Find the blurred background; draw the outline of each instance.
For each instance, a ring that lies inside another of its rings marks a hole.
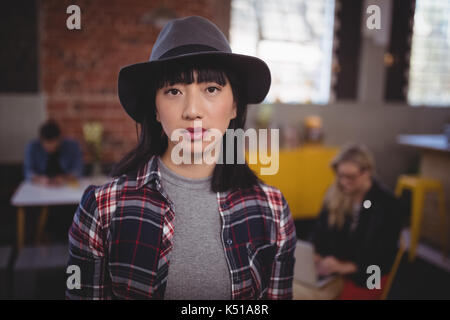
[[[176,17],[199,15],[214,21],[228,38],[234,52],[258,56],[267,62],[272,72],[272,87],[262,106],[249,106],[247,128],[280,129],[280,169],[277,175],[261,177],[266,181],[280,188],[290,204],[299,238],[306,239],[319,212],[325,192],[335,177],[329,163],[343,145],[352,142],[363,143],[372,151],[376,164],[376,174],[393,192],[406,175],[420,179],[397,192],[404,205],[405,238],[410,239],[411,212],[423,212],[423,218],[417,220],[420,237],[415,259],[403,256],[389,294],[390,299],[450,299],[450,259],[441,256],[443,248],[450,243],[450,236],[442,240],[442,229],[448,234],[450,215],[450,57],[450,0],[197,0],[98,0],[94,1],[32,0],[4,1],[0,15],[0,204],[2,219],[0,226],[0,299],[64,299],[67,232],[83,187],[93,181],[100,183],[108,180],[108,171],[136,142],[136,127],[121,108],[117,95],[117,75],[122,66],[148,60],[155,39],[165,22]],[[81,180],[46,191],[25,183],[24,162],[27,143],[39,137],[40,126],[50,118],[60,125],[61,135],[78,143],[82,151],[83,170]],[[81,30],[66,28],[67,8],[74,3],[81,9]],[[425,191],[421,211],[412,200],[418,189]],[[373,3],[380,9],[378,28],[371,29],[376,11],[366,11]],[[424,178],[436,183],[436,188],[420,189]],[[446,200],[445,223],[439,207],[441,198]]]

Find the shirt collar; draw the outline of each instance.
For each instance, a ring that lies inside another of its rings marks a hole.
[[[158,165],[158,156],[154,155],[149,160],[144,166],[139,169],[137,174],[136,181],[136,189],[138,189],[149,183],[151,183],[151,185],[156,186],[160,185],[161,176]]]
[[[161,174],[159,169],[158,158],[160,156],[154,155],[149,160],[144,166],[139,169],[136,177],[136,189],[141,189],[144,185],[148,184],[152,187],[157,190],[161,190]],[[219,197],[222,199],[228,199],[229,191],[223,192],[218,192]],[[231,204],[226,201],[226,204],[224,201],[224,206],[227,207]]]

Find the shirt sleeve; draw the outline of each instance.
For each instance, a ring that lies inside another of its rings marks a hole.
[[[277,299],[290,300],[293,298],[293,294],[292,290],[294,273],[295,257],[294,255],[297,241],[297,237],[294,223],[288,203],[281,193],[281,200],[282,210],[279,218],[277,242],[277,250],[272,268],[272,272],[267,293],[267,299]]]
[[[105,230],[103,230],[95,195],[95,187],[91,185],[85,190],[80,203],[75,213],[72,224],[69,230],[69,254],[68,267],[73,266],[78,267],[80,278],[80,286],[69,289],[68,282],[66,292],[66,299],[111,299],[111,283],[107,267],[107,251],[105,243]]]

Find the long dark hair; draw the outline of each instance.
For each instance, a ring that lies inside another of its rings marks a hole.
[[[136,172],[149,161],[152,156],[161,156],[166,150],[168,146],[168,137],[164,132],[161,125],[156,119],[156,112],[155,97],[157,90],[167,85],[172,85],[176,83],[192,84],[194,80],[194,71],[197,71],[197,82],[216,82],[221,85],[225,85],[227,78],[231,86],[234,100],[237,105],[237,116],[231,120],[228,129],[244,129],[247,112],[247,101],[237,74],[229,68],[217,62],[206,59],[201,60],[193,58],[182,63],[170,63],[162,64],[155,75],[149,80],[147,89],[142,92],[139,98],[143,105],[141,110],[145,110],[141,124],[137,146],[124,156],[113,168],[111,175],[116,176]],[[237,164],[237,137],[234,137],[234,160],[232,164],[226,164],[226,133],[222,138],[222,164],[217,163],[214,168],[211,186],[212,192],[220,192],[237,189],[243,189],[251,187],[261,181],[249,167],[247,163]]]

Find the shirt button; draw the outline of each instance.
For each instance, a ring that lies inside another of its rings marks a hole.
[[[227,245],[229,245],[230,246],[233,242],[231,239],[229,239],[226,241]]]

